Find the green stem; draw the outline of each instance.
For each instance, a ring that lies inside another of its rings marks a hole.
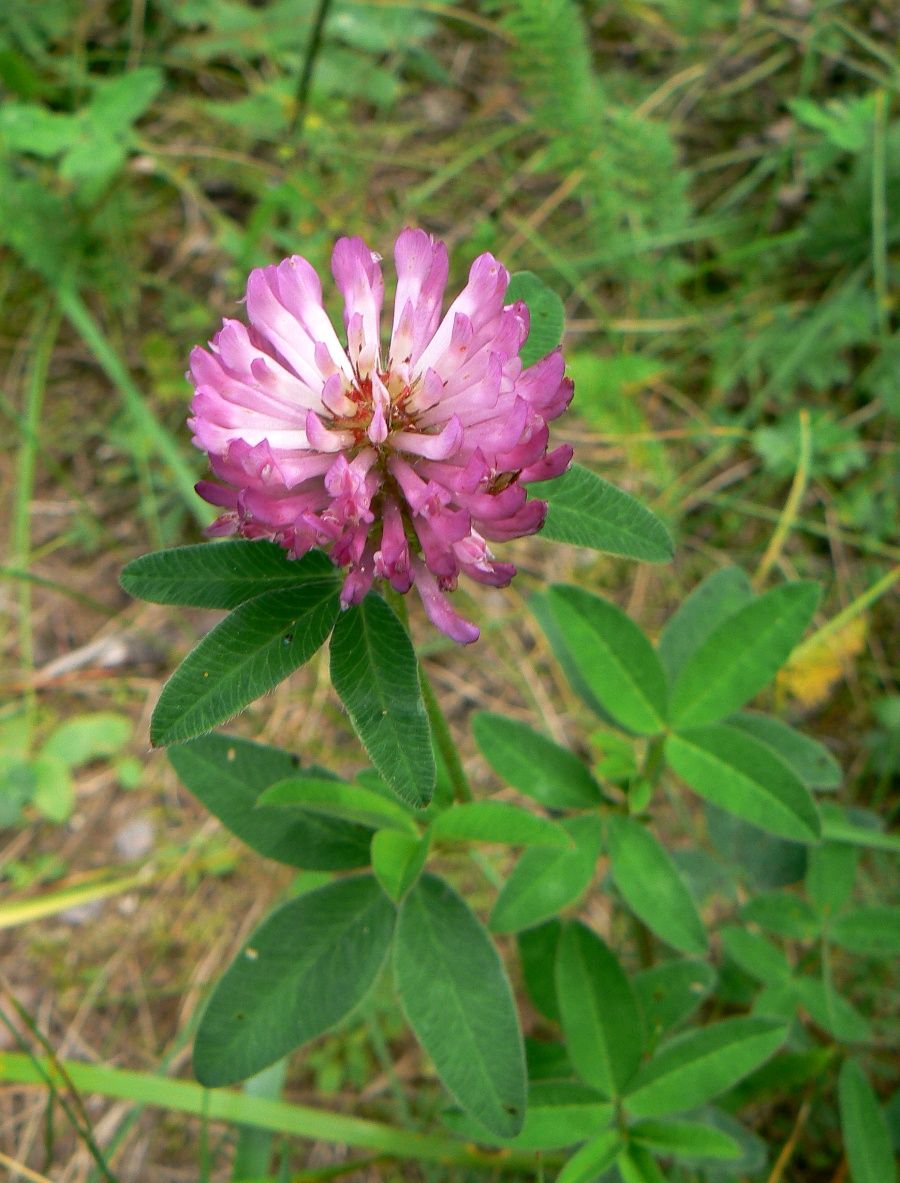
[[[422,665],[420,662],[419,668],[423,697],[427,714],[436,746],[446,766],[454,792],[455,799],[461,803],[473,801],[473,794],[444,714]]]
[[[650,741],[646,750],[643,767],[640,774],[642,779],[647,780],[654,788],[659,780],[664,768],[664,736],[658,736]]]

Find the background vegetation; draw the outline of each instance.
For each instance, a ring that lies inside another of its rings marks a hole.
[[[565,297],[576,405],[558,436],[576,441],[579,460],[651,503],[677,536],[677,562],[661,570],[568,553],[566,576],[615,599],[652,634],[705,574],[734,561],[762,584],[773,570],[825,584],[815,632],[780,676],[769,704],[823,740],[846,771],[840,801],[889,820],[900,751],[895,638],[888,627],[898,569],[896,431],[900,392],[896,289],[900,217],[897,15],[891,4],[802,0],[755,4],[716,0],[494,0],[478,4],[333,0],[314,63],[308,54],[317,6],[310,0],[133,0],[129,3],[7,0],[0,9],[0,262],[3,452],[0,792],[4,1045],[145,1071],[141,1095],[76,1106],[68,1088],[0,1087],[0,1152],[55,1180],[99,1178],[101,1157],[118,1179],[228,1178],[250,1143],[185,1100],[162,1115],[133,1103],[152,1100],[153,1075],[186,1067],[191,1026],[206,987],[290,880],[227,837],[178,786],[160,757],[146,758],[148,716],[164,675],[214,616],[131,604],[117,587],[117,570],[141,551],[197,539],[207,511],[191,490],[203,467],[185,432],[187,351],[234,311],[248,268],[299,251],[324,272],[335,236],[358,233],[387,255],[401,225],[420,224],[449,242],[455,283],[478,251],[493,250],[510,269],[533,269]],[[618,775],[611,736],[594,733],[558,672],[524,598],[550,570],[539,542],[517,549],[525,574],[511,593],[482,594],[472,609],[487,627],[476,649],[459,653],[412,620],[461,738],[473,708],[504,709],[591,755],[601,776]],[[323,1040],[291,1066],[292,1098],[426,1129],[443,1105],[385,998],[374,999],[362,1024]],[[846,1176],[833,1101],[836,1063],[827,1057],[788,1068],[754,1098],[757,1131],[772,1149],[744,1178],[840,1183]],[[241,719],[241,731],[353,769],[357,754],[319,661]],[[787,881],[740,849],[672,805],[671,845],[709,921]],[[866,1019],[870,1075],[897,1129],[900,1109],[885,1055],[893,1030],[886,970],[863,952],[850,969],[836,961]],[[865,857],[854,888],[862,905],[897,901],[887,861]],[[736,954],[716,945],[721,1005],[746,998],[753,981]],[[323,1129],[319,1143],[292,1143],[283,1160],[307,1179],[339,1157]],[[448,1169],[384,1164],[357,1168],[355,1179],[446,1179]],[[473,778],[488,776],[471,739],[462,738]],[[603,925],[603,887],[598,880],[588,915]]]

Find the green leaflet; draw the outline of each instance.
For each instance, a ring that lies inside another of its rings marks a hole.
[[[569,850],[574,849],[574,843],[570,835],[554,821],[533,814],[513,804],[499,801],[483,800],[453,806],[438,815],[430,827],[432,841],[478,841],[540,847],[556,847]]]
[[[829,938],[843,948],[860,955],[891,957],[900,955],[900,907],[874,905],[857,907],[832,920],[828,929]]]
[[[696,1121],[650,1119],[637,1122],[629,1128],[629,1137],[660,1155],[670,1155],[679,1160],[714,1159],[728,1160],[739,1158],[743,1152],[740,1145],[728,1134],[706,1123]]]
[[[593,1183],[615,1160],[622,1147],[622,1136],[619,1130],[614,1129],[603,1132],[586,1143],[568,1160],[557,1177],[557,1183]]]
[[[843,774],[839,764],[824,746],[775,717],[756,712],[742,711],[727,720],[728,725],[742,730],[769,748],[790,767],[795,774],[808,788],[822,791],[837,789],[842,782]]]
[[[490,929],[498,933],[519,931],[539,924],[553,916],[562,908],[578,899],[592,880],[600,848],[601,826],[599,816],[583,816],[569,819],[561,824],[575,840],[575,849],[536,848],[525,851],[501,890],[490,916]]]
[[[782,585],[752,601],[719,623],[684,663],[673,685],[671,696],[671,719],[679,727],[715,722],[738,710],[767,684],[787,659],[811,620],[820,596],[819,585],[809,582],[797,582]]]
[[[428,838],[418,839],[407,833],[392,829],[383,829],[373,834],[371,850],[372,871],[384,890],[395,902],[399,902],[416,880],[423,867],[428,851]]]
[[[505,304],[522,301],[528,306],[530,324],[528,337],[519,354],[524,367],[530,366],[560,345],[563,336],[565,316],[563,303],[559,295],[531,271],[521,271],[512,274],[505,298]]]
[[[706,952],[707,942],[705,930],[689,891],[669,854],[649,831],[635,819],[617,815],[607,817],[607,835],[613,880],[629,908],[662,940],[683,952],[701,954]]]
[[[712,573],[683,601],[662,630],[658,645],[658,653],[670,684],[675,682],[685,664],[706,640],[714,629],[754,598],[749,578],[744,571],[736,567],[726,567]]]
[[[523,1044],[511,987],[493,942],[472,911],[444,880],[425,874],[408,893],[400,909],[394,955],[395,978],[403,1007],[417,1038],[431,1058],[441,1080],[464,1109],[495,1135],[512,1138],[522,1129],[525,1113],[526,1076]]]
[[[336,591],[340,583],[333,565],[322,552],[312,551],[299,560],[290,560],[283,548],[269,541],[235,540],[169,549],[141,556],[127,565],[120,575],[121,586],[132,596],[158,603],[211,608],[231,609],[266,592],[286,591],[311,580],[331,584]]]
[[[617,606],[582,589],[571,585],[553,585],[547,598],[560,632],[575,664],[591,691],[619,724],[635,732],[652,735],[664,730],[668,712],[665,676],[655,652],[642,630]]]
[[[425,806],[434,792],[436,773],[429,728],[419,680],[417,660],[406,629],[385,601],[371,593],[364,601],[341,614],[332,634],[330,653],[332,683],[350,715],[353,726],[381,777],[400,798],[416,806]]]
[[[636,1001],[629,982],[613,953],[599,936],[582,924],[574,923],[563,927],[556,958],[556,990],[566,1043],[573,1066],[584,1081],[609,1097],[618,1097],[638,1067],[643,1049],[642,1029]]]
[[[811,843],[818,841],[821,833],[821,823],[816,806],[807,788],[791,769],[766,746],[741,730],[724,724],[711,724],[672,734],[666,739],[665,752],[667,761],[674,771],[699,794],[717,806],[768,832],[793,841]]]
[[[491,712],[479,712],[472,718],[472,731],[479,748],[491,766],[507,783],[547,807],[552,809],[583,808],[597,805],[602,799],[601,790],[582,761],[571,752],[522,723]]]
[[[897,1172],[888,1127],[874,1091],[856,1060],[847,1060],[842,1067],[839,1079],[839,1104],[842,1130],[853,1183],[895,1183]]]
[[[712,966],[701,960],[678,958],[662,962],[633,976],[632,985],[648,1036],[653,1042],[693,1014],[714,988],[717,975]]]
[[[198,1081],[212,1087],[247,1079],[294,1048],[336,1025],[360,1003],[374,982],[384,962],[393,932],[395,909],[371,876],[355,876],[335,881],[284,904],[258,928],[217,985],[205,1009],[195,1041],[194,1066]]]
[[[403,831],[417,837],[418,831],[407,810],[396,802],[372,790],[331,778],[322,778],[306,775],[296,775],[279,781],[264,791],[260,798],[260,805],[282,808],[288,810],[296,809],[360,824],[376,829],[384,827]]]
[[[287,752],[239,738],[212,734],[168,749],[167,756],[184,784],[230,831],[262,855],[292,866],[313,870],[342,870],[366,866],[369,860],[370,829],[310,813],[287,814],[283,809],[257,805],[265,789],[298,772],[298,761]]]
[[[724,1020],[681,1035],[661,1046],[653,1058],[637,1073],[624,1100],[626,1110],[638,1117],[654,1117],[688,1111],[722,1093],[769,1059],[783,1042],[788,1028],[779,1020],[755,1017]]]
[[[541,534],[544,538],[644,561],[667,562],[673,558],[674,544],[661,520],[634,498],[580,465],[573,464],[568,471],[552,480],[541,482],[537,489],[538,496],[548,501],[549,509]]]
[[[269,691],[308,660],[325,642],[340,612],[336,585],[329,581],[309,581],[287,591],[280,590],[265,593],[238,606],[191,651],[165,685],[151,721],[151,741],[160,746],[191,739],[214,728]]]

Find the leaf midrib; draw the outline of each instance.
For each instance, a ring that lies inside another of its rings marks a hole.
[[[389,713],[391,704],[390,698],[384,691],[382,684],[384,674],[375,658],[375,648],[373,644],[372,631],[365,608],[364,601],[360,614],[363,636],[369,668],[374,671],[379,705]],[[394,739],[392,743],[406,771],[406,782],[416,791],[418,787],[418,778],[415,767],[405,745],[398,742]],[[421,693],[417,663],[414,667],[414,678],[417,690]]]
[[[735,661],[725,667],[716,661],[708,662],[707,653],[718,648],[718,638],[733,622],[734,616],[729,617],[717,626],[683,666],[671,695],[671,714],[673,722],[683,725],[688,725],[705,721],[694,717],[699,705],[717,697],[722,686],[734,680],[733,675],[753,664],[754,656],[761,640],[763,644],[795,615],[799,615],[800,600],[795,600],[783,614],[774,617],[767,626],[763,625],[755,645],[744,648]],[[708,664],[712,670],[710,678],[705,681],[699,694],[678,707],[678,684],[684,680],[685,671]],[[738,611],[739,613],[754,609],[762,600],[756,600]],[[728,713],[741,708],[737,706],[729,709]]]
[[[737,1039],[727,1040],[690,1059],[680,1062],[667,1071],[664,1069],[654,1076],[648,1076],[641,1082],[636,1082],[638,1086],[626,1096],[633,1099],[663,1083],[668,1087],[685,1071],[691,1071],[709,1061],[720,1057],[734,1046],[746,1048],[771,1038],[776,1034],[781,1033],[783,1038],[784,1031],[783,1027],[774,1027],[768,1030],[760,1030]]]
[[[191,731],[180,735],[177,730],[178,725],[202,712],[203,705],[220,692],[223,684],[237,680],[243,672],[279,639],[279,634],[290,625],[305,621],[307,630],[315,614],[322,610],[330,597],[335,595],[333,591],[328,595],[316,601],[305,610],[301,607],[296,612],[286,613],[277,629],[263,642],[257,645],[236,661],[219,680],[210,679],[210,684],[206,690],[193,696],[189,705],[160,735],[154,737],[154,742],[165,746],[175,730],[178,739],[185,740],[195,737]],[[283,595],[282,591],[270,592],[243,603],[202,639],[188,655],[184,662],[190,661],[207,645],[212,646],[211,638],[236,630],[234,616],[243,610],[261,606],[259,602],[271,595]],[[176,670],[163,688],[163,697],[172,686],[179,687],[184,664]],[[182,676],[189,685],[193,674],[192,670]],[[302,657],[293,668],[298,668],[303,661]],[[161,695],[160,704],[164,701]]]
[[[351,931],[369,918],[382,902],[381,892],[373,892],[372,897],[363,910],[353,912],[341,926],[336,936],[333,928],[325,932],[320,925],[312,925],[313,940],[304,942],[304,949],[312,947],[315,951],[314,957],[304,960],[305,968],[292,974],[286,974],[270,979],[268,989],[264,986],[257,994],[258,999],[270,999],[283,993],[296,992],[297,986],[308,978],[312,970],[322,961],[324,952],[333,952],[334,947],[346,938]],[[236,1046],[246,1039],[247,1032],[256,1025],[251,1023],[239,1029],[235,1028],[233,1039],[222,1041],[226,1055],[234,1053]],[[238,957],[244,955],[246,945]],[[247,944],[252,947],[252,937]],[[257,1015],[263,1008],[257,1007]]]
[[[818,831],[812,828],[806,818],[796,812],[761,781],[753,780],[747,773],[701,745],[691,742],[685,734],[676,732],[673,737],[697,754],[703,759],[717,768],[721,768],[747,785],[767,803],[774,807],[780,815],[800,824],[807,834],[815,838],[821,837]]]
[[[657,726],[657,730],[661,731],[665,726],[665,720],[659,713],[655,704],[644,694],[641,683],[633,677],[628,667],[622,663],[621,658],[600,633],[592,627],[587,617],[575,605],[570,605],[590,634],[599,638],[614,665],[621,674],[638,701],[644,704]],[[565,635],[565,623],[561,628]],[[611,714],[615,713],[610,709]]]
[[[506,1108],[489,1071],[487,1058],[482,1054],[481,1049],[467,1021],[467,1013],[460,1000],[453,960],[444,959],[443,948],[434,925],[434,918],[423,897],[420,895],[420,912],[424,914],[425,922],[419,926],[420,933],[424,933],[429,944],[436,953],[436,960],[446,973],[447,979],[453,983],[453,1000],[457,1014],[462,1017],[466,1029],[470,1034],[470,1043],[474,1047],[480,1072],[487,1085],[499,1111],[508,1116]]]

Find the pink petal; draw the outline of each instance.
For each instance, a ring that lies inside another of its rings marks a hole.
[[[394,251],[395,264],[398,277],[390,354],[393,361],[407,361],[415,363],[425,346],[434,335],[439,323],[441,306],[449,268],[448,254],[445,245],[421,230],[405,229],[397,238]]]
[[[568,469],[573,457],[573,447],[565,443],[535,462],[520,471],[520,481],[525,484],[552,479],[559,476]]]
[[[449,347],[458,314],[468,318],[477,331],[490,326],[498,320],[503,308],[503,300],[509,281],[509,274],[491,254],[487,253],[478,257],[472,264],[467,285],[451,305],[433,337],[418,359],[419,370],[431,367],[441,371],[440,361]]]
[[[321,375],[315,362],[315,344],[298,319],[280,301],[277,294],[278,282],[277,268],[272,266],[251,271],[247,284],[246,305],[250,322],[274,348],[301,381],[314,388]]]
[[[463,440],[463,429],[458,417],[454,415],[436,435],[417,432],[400,431],[392,433],[391,442],[398,450],[435,460],[445,460],[459,450]]]
[[[349,418],[355,416],[357,411],[357,406],[344,392],[344,379],[340,373],[336,372],[325,382],[322,392],[321,402],[327,410],[338,417]]]
[[[212,482],[201,480],[195,484],[195,490],[199,496],[210,504],[220,507],[236,509],[238,500],[238,494],[236,490],[227,488]]]
[[[349,377],[353,376],[347,358],[328,315],[323,306],[321,284],[314,268],[304,258],[296,255],[282,261],[275,270],[278,296],[281,302],[288,310],[312,342],[312,359],[322,373],[321,359],[323,346],[333,366],[340,368]]]
[[[393,587],[401,593],[408,591],[412,583],[409,548],[399,507],[393,498],[386,498],[383,506],[382,515],[383,526],[381,544],[374,557],[376,573],[379,577],[388,579]]]
[[[352,432],[347,430],[328,430],[313,410],[307,413],[306,424],[306,433],[309,439],[310,446],[320,452],[337,452],[351,446],[354,442],[354,436]]]
[[[506,519],[496,521],[478,520],[478,529],[488,539],[494,541],[506,541],[535,533],[541,528],[545,520],[547,511],[547,503],[539,500],[528,501],[520,511]]]
[[[336,283],[344,298],[344,324],[348,327],[355,316],[360,316],[362,350],[370,360],[367,369],[377,362],[379,350],[379,323],[384,290],[384,284],[378,255],[371,251],[360,237],[338,239],[332,254],[332,270]]]
[[[414,560],[415,582],[420,594],[426,613],[433,624],[453,640],[461,644],[470,644],[477,640],[480,635],[479,629],[473,624],[460,617],[451,607],[446,597],[439,589],[437,581],[421,560]]]

